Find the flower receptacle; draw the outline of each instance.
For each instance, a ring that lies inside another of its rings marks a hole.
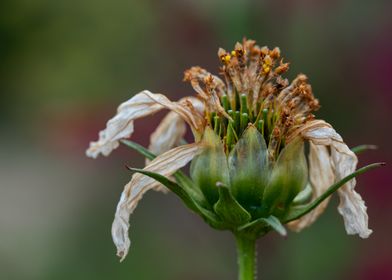
[[[308,180],[306,160],[304,154],[304,142],[300,139],[295,139],[282,150],[276,161],[271,161],[268,157],[268,151],[264,138],[255,126],[249,124],[229,154],[225,153],[223,141],[211,128],[207,128],[203,136],[205,148],[201,154],[194,158],[191,167],[191,176],[196,186],[204,196],[209,205],[210,210],[215,212],[223,227],[235,231],[240,227],[249,224],[246,231],[251,232],[253,226],[258,235],[263,234],[274,227],[264,221],[273,214],[276,220],[285,216],[292,205],[294,199],[304,188]],[[248,223],[260,220],[253,225]]]

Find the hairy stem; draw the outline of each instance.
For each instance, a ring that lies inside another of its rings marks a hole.
[[[256,274],[256,253],[255,248],[256,240],[242,235],[236,235],[237,253],[238,264],[239,274],[239,280],[255,280]]]

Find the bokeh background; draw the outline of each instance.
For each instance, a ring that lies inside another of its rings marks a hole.
[[[124,164],[141,167],[144,161],[139,155],[124,148],[117,149],[109,158],[89,159],[83,154],[90,140],[96,140],[98,132],[115,112],[117,105],[143,89],[165,93],[173,100],[192,93],[190,86],[182,82],[182,72],[192,65],[201,65],[216,73],[219,62],[216,55],[219,46],[229,49],[244,36],[257,40],[260,45],[279,46],[285,58],[291,62],[290,79],[302,71],[309,76],[315,93],[323,105],[317,116],[327,119],[351,146],[366,143],[377,144],[380,150],[368,152],[361,157],[360,165],[377,161],[392,163],[392,40],[391,1],[346,0],[342,1],[267,1],[149,0],[143,1],[1,0],[0,8],[0,279],[237,279],[234,241],[229,233],[214,231],[183,207],[179,200],[171,194],[148,193],[132,217],[130,234],[133,242],[131,251],[124,263],[119,263],[111,240],[110,229],[115,207],[123,186],[131,177]],[[284,239],[272,233],[258,243],[259,275],[262,279],[392,279],[392,198],[391,165],[360,177],[357,188],[366,200],[373,234],[368,240],[346,235],[335,198],[325,214],[311,227],[300,234],[292,233]],[[137,123],[134,140],[146,146],[148,138],[161,117],[161,113]]]

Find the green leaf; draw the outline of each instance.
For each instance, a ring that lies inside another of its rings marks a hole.
[[[147,149],[142,146],[139,144],[129,140],[121,140],[120,142],[129,147],[135,150],[141,154],[145,157],[150,160],[153,160],[156,156]]]
[[[283,225],[281,223],[279,219],[272,215],[267,218],[264,219],[265,222],[281,235],[284,236],[288,235],[287,234],[287,232]]]
[[[206,203],[202,194],[194,185],[191,179],[187,176],[180,170],[179,170],[174,173],[174,177],[175,177],[177,182],[186,189],[188,193],[192,196],[192,198],[198,201],[199,203],[206,204]],[[147,149],[139,144],[134,142],[130,140],[121,140],[121,143],[135,150],[145,157],[150,160],[156,159],[156,155],[152,153]]]
[[[147,176],[152,178],[168,188],[170,190],[182,199],[187,206],[192,209],[195,210],[194,204],[193,201],[186,191],[179,185],[166,177],[157,173],[149,171],[142,169],[127,167],[129,170],[140,173]]]
[[[214,213],[202,207],[195,202],[192,198],[181,186],[174,182],[173,182],[166,177],[154,172],[144,170],[135,168],[127,167],[128,169],[142,174],[152,178],[159,182],[165,186],[179,197],[185,204],[189,208],[193,211],[197,213],[207,220],[213,227],[222,228],[221,224]]]
[[[235,199],[231,193],[228,187],[222,184],[218,183],[217,187],[219,191],[219,199],[214,206],[214,210],[220,217],[224,222],[228,223],[233,226],[237,227],[246,223],[250,221],[251,216]]]
[[[283,216],[288,209],[288,207],[297,195],[306,185],[308,179],[307,170],[307,164],[304,152],[304,144],[302,139],[299,137],[291,142],[282,150],[272,171],[269,184],[265,190],[263,199],[262,206],[268,212],[265,214],[272,214],[279,217]]]
[[[367,150],[376,150],[378,147],[375,145],[360,145],[355,147],[354,147],[350,150],[353,152],[358,155],[359,154],[360,154]]]
[[[267,149],[265,141],[263,137],[253,125],[250,125],[244,132],[240,139],[229,154],[228,161],[230,176],[230,189],[233,195],[241,205],[248,209],[260,206],[264,190],[268,182],[268,168]]]
[[[344,178],[338,182],[329,187],[328,190],[319,197],[312,202],[306,205],[302,206],[295,206],[289,211],[287,216],[285,217],[284,222],[285,223],[295,220],[303,216],[311,211],[316,208],[319,204],[336,191],[342,186],[349,181],[355,177],[368,171],[381,166],[385,166],[385,163],[375,163],[368,165],[357,170]]]
[[[202,153],[194,158],[191,165],[191,178],[200,189],[211,206],[217,202],[219,198],[219,194],[216,185],[217,182],[221,182],[224,184],[229,184],[229,175],[226,156],[224,152],[224,148],[221,140],[219,136],[215,134],[211,128],[207,127],[204,133],[202,141],[204,142],[205,146]]]
[[[270,217],[264,218],[260,218],[238,228],[239,232],[240,231],[246,230],[253,227],[260,227],[258,226],[264,227],[267,225],[279,233],[280,235],[284,236],[288,235],[286,230],[278,218],[272,215],[268,216]]]
[[[293,203],[293,204],[297,205],[307,203],[311,198],[313,192],[312,188],[310,184],[307,184],[304,190],[303,190],[294,198]]]

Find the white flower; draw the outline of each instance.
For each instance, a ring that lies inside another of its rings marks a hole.
[[[267,231],[272,228],[281,233],[285,231],[280,222],[287,223],[292,230],[299,231],[313,223],[326,208],[329,198],[323,197],[331,185],[338,184],[354,173],[358,161],[356,156],[347,146],[331,125],[322,120],[316,120],[312,112],[319,108],[318,100],[314,97],[305,75],[298,75],[291,84],[280,76],[288,69],[288,63],[283,63],[279,49],[259,48],[251,39],[238,44],[230,54],[221,48],[217,53],[223,63],[222,70],[225,82],[200,67],[193,67],[185,72],[185,81],[189,81],[196,92],[197,97],[185,97],[176,102],[171,101],[162,94],[155,94],[145,90],[137,94],[119,106],[116,115],[107,122],[106,128],[99,133],[99,140],[91,142],[86,154],[94,159],[100,154],[107,156],[119,145],[119,141],[133,136],[135,120],[155,113],[163,109],[171,110],[150,137],[149,151],[157,157],[151,161],[147,159],[143,172],[169,177],[197,156],[196,172],[195,189],[188,189],[180,185],[173,185],[174,189],[192,210],[198,213],[211,225],[217,228],[238,231],[263,223],[261,229]],[[130,246],[128,234],[130,216],[145,192],[151,189],[164,190],[164,185],[145,175],[136,172],[125,188],[118,203],[112,228],[112,236],[122,261],[127,254]],[[364,202],[354,188],[357,182],[352,178],[337,190],[340,200],[338,211],[343,216],[347,234],[356,234],[366,239],[372,232],[368,227],[368,218]],[[293,209],[296,198],[309,191],[306,185],[310,185],[311,193],[310,202],[304,202],[299,206],[318,205],[311,211],[306,211],[292,219],[287,218]],[[181,145],[187,124],[194,134],[194,143]],[[303,146],[304,141],[311,143],[307,167]],[[249,191],[242,189],[242,182],[245,186],[250,184]],[[292,183],[297,184],[296,189],[290,188]],[[240,224],[249,222],[253,218],[249,225]],[[254,231],[257,236],[262,232]]]

